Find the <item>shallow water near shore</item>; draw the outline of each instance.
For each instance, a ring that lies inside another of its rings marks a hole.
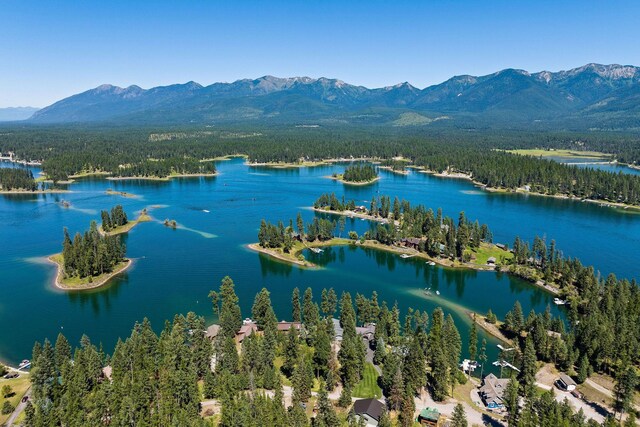
[[[73,193],[0,196],[0,321],[4,325],[0,337],[0,359],[14,364],[30,355],[34,341],[48,338],[53,341],[61,331],[75,344],[84,333],[110,353],[118,337],[127,337],[134,323],[148,317],[157,331],[175,314],[193,311],[214,321],[208,291],[217,288],[225,274],[234,278],[244,317],[248,317],[255,293],[263,287],[269,288],[278,319],[289,319],[291,289],[312,287],[317,300],[324,286],[369,296],[374,289],[391,307],[396,301],[404,314],[409,307],[429,312],[438,306],[453,315],[461,334],[465,354],[470,321],[466,309],[484,313],[490,308],[501,318],[519,299],[526,314],[531,308],[541,312],[549,303],[555,315],[563,313],[552,302],[552,296],[520,279],[503,274],[431,267],[419,259],[403,259],[396,255],[364,248],[341,247],[329,248],[320,254],[305,251],[306,258],[324,268],[307,271],[246,249],[245,245],[256,241],[260,219],[286,222],[300,211],[307,222],[317,214],[307,209],[322,192],[332,192],[363,204],[380,195],[400,196],[416,204],[421,203],[455,217],[463,209],[468,217],[488,224],[494,234],[494,241],[512,244],[516,234],[531,241],[536,234],[556,241],[565,254],[575,256],[606,274],[612,272],[622,277],[640,277],[634,254],[640,245],[640,216],[588,203],[516,194],[492,194],[480,190],[467,181],[437,177],[412,171],[406,176],[380,170],[381,180],[367,186],[348,186],[321,177],[343,172],[345,164],[289,169],[276,169],[244,166],[242,158],[217,163],[221,173],[218,177],[179,178],[168,181],[109,181],[99,178],[81,178],[68,187]],[[99,221],[99,211],[108,209],[120,203],[131,218],[144,207],[156,206],[149,212],[156,221],[140,223],[124,238],[135,265],[103,288],[82,292],[62,292],[52,287],[55,266],[34,261],[60,251],[63,226],[73,233],[87,229],[91,220]],[[350,229],[362,233],[372,225],[367,221],[347,219],[345,235]],[[497,358],[496,340],[488,337],[489,361]],[[108,188],[140,196],[132,198],[104,194]],[[161,223],[166,219],[176,220],[180,227],[172,230]],[[423,288],[441,291],[439,296],[426,297]],[[72,209],[60,206],[62,200],[70,201]]]

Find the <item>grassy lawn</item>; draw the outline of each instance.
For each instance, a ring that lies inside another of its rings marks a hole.
[[[537,157],[553,157],[576,158],[581,158],[597,160],[598,159],[605,159],[612,156],[605,153],[590,151],[580,151],[557,149],[559,150],[530,149],[521,149],[519,150],[508,150],[506,151],[514,154],[534,156]]]
[[[382,392],[380,388],[377,383],[378,375],[372,363],[368,363],[365,365],[364,374],[362,380],[357,384],[352,393],[352,397],[367,398],[378,398],[382,397]]]
[[[0,409],[6,400],[9,400],[13,407],[16,407],[29,387],[30,385],[29,374],[20,374],[19,378],[13,379],[8,379],[0,378],[0,390],[5,385],[11,385],[12,389],[15,394],[7,399],[6,399],[0,394]],[[0,425],[4,425],[4,424],[11,414],[4,415],[0,414]]]
[[[513,258],[514,254],[508,251],[503,250],[494,245],[490,244],[482,243],[478,249],[472,250],[467,250],[475,256],[475,260],[472,262],[478,265],[486,265],[488,258],[493,257],[497,259],[497,263],[505,263],[501,260],[505,261]]]

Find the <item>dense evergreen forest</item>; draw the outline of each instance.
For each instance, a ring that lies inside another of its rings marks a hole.
[[[291,295],[291,321],[303,323],[304,327],[280,332],[268,290],[263,288],[255,297],[251,314],[259,332],[238,338],[244,319],[232,279],[225,277],[217,291],[211,291],[210,295],[220,328],[211,342],[205,333],[204,319],[192,313],[177,316],[157,335],[147,320],[135,325],[129,338],[119,341],[111,355],[106,355],[84,335],[75,351],[61,333],[53,346],[48,340],[34,345],[32,364],[33,398],[27,405],[25,422],[27,426],[178,425],[263,426],[360,426],[350,412],[352,392],[364,375],[367,345],[358,333],[357,326],[375,324],[375,331],[369,345],[373,348],[373,363],[381,368],[379,384],[387,398],[379,426],[413,426],[416,395],[425,387],[436,401],[448,398],[455,386],[469,381],[458,367],[463,344],[453,318],[438,307],[430,313],[410,309],[403,315],[396,305],[379,302],[375,291],[369,296],[344,292],[339,298],[333,288],[323,290],[318,301],[308,287],[302,296],[296,287]],[[505,329],[511,332],[517,346],[510,359],[521,371],[510,379],[505,395],[509,426],[598,426],[573,411],[567,402],[559,403],[551,392],[536,392],[535,377],[538,360],[549,361],[571,371],[573,361],[579,360],[577,379],[583,380],[598,366],[591,353],[572,348],[576,340],[573,330],[565,331],[563,322],[545,313],[532,313],[525,319],[518,302],[505,320]],[[616,410],[629,411],[629,392],[635,389],[637,381],[627,359],[616,379]],[[486,364],[486,340],[479,342],[473,322],[468,345],[470,356]],[[210,417],[214,411],[200,403],[210,398],[219,403],[219,415]],[[336,333],[334,316],[342,329],[342,338],[335,351]],[[463,426],[464,410],[457,408],[453,418]],[[611,416],[604,425],[617,426],[617,421]],[[593,314],[579,313],[580,320],[585,321]],[[340,396],[330,401],[328,393],[334,391]],[[314,403],[314,412],[307,410],[307,404]],[[607,305],[596,300],[594,306]],[[621,284],[611,283],[613,289]]]
[[[640,141],[634,136],[611,133],[586,134],[483,130],[454,130],[428,131],[384,129],[369,130],[355,127],[300,128],[247,128],[227,130],[177,129],[164,130],[115,128],[107,129],[81,128],[8,128],[0,134],[0,152],[14,151],[18,158],[43,161],[43,171],[56,182],[76,173],[99,170],[110,172],[117,176],[166,176],[177,173],[209,173],[215,170],[212,163],[199,161],[225,155],[246,154],[251,162],[295,162],[333,158],[366,158],[389,159],[400,156],[412,161],[413,165],[436,171],[458,171],[470,174],[475,181],[490,187],[514,189],[528,185],[530,190],[546,194],[565,194],[577,197],[640,205],[640,177],[626,174],[616,174],[564,165],[548,160],[509,154],[495,149],[532,148],[570,148],[576,150],[601,150],[624,162],[639,162]]]
[[[469,248],[479,248],[481,242],[492,242],[492,233],[486,224],[479,224],[478,220],[471,222],[461,211],[457,221],[449,217],[442,215],[442,209],[438,209],[436,213],[422,205],[412,206],[409,201],[395,197],[392,204],[390,196],[381,195],[377,198],[373,197],[368,208],[364,207],[367,214],[375,218],[380,218],[385,221],[377,226],[374,232],[367,231],[361,238],[374,240],[387,245],[400,243],[403,239],[414,238],[419,240],[414,246],[420,251],[425,252],[432,256],[437,256],[441,255],[466,261],[470,260]],[[362,209],[355,206],[355,201],[340,200],[333,194],[322,194],[314,203],[314,208],[340,211]]]
[[[66,228],[64,229],[63,248],[62,253],[64,264],[64,271],[65,277],[77,277],[81,278],[97,276],[112,271],[114,267],[124,260],[126,249],[125,244],[121,241],[119,236],[103,236],[99,231],[96,222],[92,220],[89,230],[83,234],[77,233],[72,240]]]
[[[371,181],[377,178],[378,176],[376,169],[372,165],[368,164],[354,164],[346,167],[343,175],[342,179],[347,182],[366,182]]]
[[[107,211],[101,211],[101,218],[102,222],[101,227],[103,231],[108,232],[116,228],[124,225],[128,223],[128,219],[126,213],[121,205],[117,205],[113,208],[112,208],[110,213]]]
[[[14,168],[0,168],[0,190],[5,191],[20,190],[33,191],[37,190],[37,184],[34,179],[32,172],[28,169]]]

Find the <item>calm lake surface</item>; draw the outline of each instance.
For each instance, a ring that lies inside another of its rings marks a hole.
[[[84,333],[110,353],[118,337],[128,336],[134,323],[148,317],[157,331],[177,313],[192,311],[214,321],[208,294],[226,274],[234,278],[244,317],[249,316],[254,296],[263,286],[269,288],[278,319],[289,319],[291,289],[311,287],[318,300],[323,286],[368,295],[374,290],[391,306],[397,301],[403,317],[409,307],[430,312],[438,305],[453,315],[462,336],[463,350],[466,354],[470,322],[464,310],[486,312],[490,307],[500,318],[520,299],[526,315],[531,308],[542,312],[550,303],[554,315],[562,314],[552,302],[551,296],[521,280],[503,274],[431,267],[421,261],[361,248],[335,247],[321,254],[305,253],[307,257],[325,268],[318,270],[305,270],[273,260],[244,248],[246,244],[255,242],[260,219],[286,222],[300,211],[307,222],[315,215],[308,208],[322,192],[329,192],[365,203],[378,193],[406,199],[436,209],[441,206],[445,214],[456,217],[461,209],[470,218],[489,224],[496,242],[512,243],[516,235],[531,241],[537,235],[556,240],[558,248],[603,272],[631,278],[640,276],[636,253],[640,245],[640,215],[592,204],[517,194],[510,195],[485,193],[464,180],[438,178],[415,172],[405,177],[381,170],[381,180],[367,187],[350,187],[322,177],[344,170],[344,165],[281,170],[245,166],[240,158],[218,163],[219,177],[175,179],[168,182],[83,179],[71,185],[72,194],[0,196],[0,359],[13,364],[30,356],[33,343],[46,337],[53,341],[61,331],[75,344]],[[146,206],[156,221],[140,224],[125,237],[133,267],[101,290],[63,293],[52,286],[56,269],[43,258],[60,251],[63,226],[73,233],[87,229],[91,220],[99,221],[100,211],[121,203],[131,219]],[[346,229],[362,233],[371,226],[367,221],[348,220]],[[108,188],[135,194],[140,198],[126,198],[104,194]],[[489,362],[497,358],[496,340],[488,338]],[[175,219],[182,227],[174,231],[162,226],[164,218]],[[440,290],[441,296],[425,297],[424,287]],[[72,202],[68,209],[59,205],[62,199]]]

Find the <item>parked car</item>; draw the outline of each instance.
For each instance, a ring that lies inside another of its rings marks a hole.
[[[576,389],[574,389],[571,393],[573,396],[579,399],[584,400],[584,395]]]
[[[28,401],[29,400],[29,396],[24,396],[21,401],[23,402],[21,403],[24,403]]]
[[[7,374],[3,377],[6,379],[10,379],[17,378],[19,377],[19,374],[15,372],[12,372]]]

